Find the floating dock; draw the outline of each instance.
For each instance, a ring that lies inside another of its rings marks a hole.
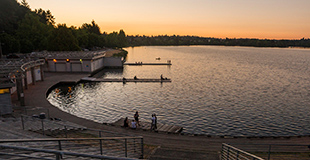
[[[167,133],[180,133],[183,129],[183,127],[172,125],[158,123],[157,126],[157,130],[155,130],[155,131]],[[151,128],[151,119],[150,122],[148,122],[140,121],[140,126],[137,126],[137,129],[148,130],[152,129]],[[117,121],[111,124],[111,125],[118,126],[123,126],[124,120],[126,118],[122,118]],[[133,120],[128,119],[129,123],[129,127],[131,127],[131,121]]]
[[[141,78],[135,79],[133,78],[129,79],[129,78],[124,79],[120,78],[122,79],[112,78],[97,78],[89,77],[85,77],[81,79],[81,81],[96,82],[121,82],[125,83],[130,82],[161,82],[159,83],[166,82],[171,82],[171,79],[159,79],[161,78],[155,79],[151,79]]]
[[[144,65],[173,65],[170,63],[125,63],[122,65],[139,65],[137,66]]]

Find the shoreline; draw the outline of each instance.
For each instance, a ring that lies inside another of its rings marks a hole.
[[[58,117],[64,120],[71,122],[90,128],[105,130],[112,132],[125,134],[129,134],[143,136],[145,145],[160,146],[159,150],[180,152],[181,151],[190,151],[191,154],[195,153],[199,153],[210,156],[217,157],[221,149],[223,143],[228,143],[232,144],[236,143],[251,144],[302,144],[309,145],[308,143],[310,140],[310,136],[284,137],[283,138],[277,137],[259,137],[255,138],[251,137],[241,137],[219,136],[221,137],[213,136],[204,136],[196,134],[177,134],[159,133],[147,131],[126,129],[122,127],[114,126],[106,124],[102,124],[86,119],[81,118],[62,111],[56,107],[52,106],[46,99],[46,93],[50,87],[61,81],[77,81],[81,78],[87,76],[87,74],[79,74],[75,73],[71,74],[65,73],[52,73],[46,72],[46,76],[44,81],[39,81],[34,85],[29,85],[27,90],[24,91],[25,95],[25,100],[26,106],[38,107],[42,107],[49,110],[50,117]],[[17,99],[17,95],[15,92],[12,96],[12,102],[18,103]],[[251,146],[246,150],[255,150],[260,149],[255,146]],[[287,149],[288,151],[291,149]]]
[[[310,133],[309,135],[287,135],[289,136],[282,135],[276,136],[278,135],[259,135],[255,136],[251,135],[214,135],[199,133],[193,133],[183,132],[184,130],[182,132],[178,133],[167,133],[170,134],[176,134],[184,136],[196,136],[200,137],[217,138],[225,138],[223,139],[232,138],[236,139],[238,138],[257,139],[271,138],[278,139],[276,138],[283,139],[287,139],[295,137],[301,138],[299,137],[310,137]],[[77,80],[77,79],[73,81],[68,80],[62,81],[62,80],[52,85],[46,90],[45,95],[46,95],[45,98],[47,98],[47,97],[51,90],[52,90],[59,85],[68,84],[76,84],[82,82],[83,82],[82,79]],[[48,102],[49,104],[65,113],[67,113],[73,116],[75,116],[79,118],[91,121],[95,123],[102,124],[99,122],[97,122],[91,119],[80,117],[76,115],[72,114],[62,110],[59,108],[54,106]],[[110,126],[114,126],[114,123],[119,120],[116,120],[115,122],[107,123],[101,123],[104,125]],[[184,128],[186,128],[186,126],[181,126]],[[59,74],[57,73],[51,73],[54,74]],[[72,73],[75,74],[77,73]],[[167,124],[170,125],[172,124]]]

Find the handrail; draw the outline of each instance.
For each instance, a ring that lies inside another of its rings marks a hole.
[[[85,157],[101,159],[106,159],[123,160],[134,160],[136,159],[128,158],[122,158],[114,157],[99,155],[92,155],[77,153],[72,152],[68,152],[53,150],[42,149],[32,148],[23,147],[13,146],[4,145],[0,145],[0,148],[5,148],[21,150],[31,151],[38,152],[52,153],[56,155],[56,157],[62,155],[67,155],[74,156]]]
[[[310,146],[310,142],[308,145],[304,144],[272,144],[266,143],[268,144],[259,143],[255,144],[257,143],[250,144],[240,143],[230,143],[230,145],[255,145],[253,146],[257,145],[270,146],[268,145],[277,146],[306,146],[306,147]]]
[[[96,129],[91,128],[87,128],[87,130],[92,131],[98,132],[100,136],[102,132],[103,133],[106,133],[115,134],[127,136],[132,137],[137,137],[129,134],[120,133],[116,133],[111,131]],[[55,121],[52,122],[59,125],[60,125],[64,127],[69,127],[76,128],[75,126],[60,124],[59,122]],[[21,117],[29,117],[31,116],[27,115],[21,114]],[[48,118],[50,118],[49,111],[47,108],[48,116]],[[38,108],[41,109],[46,109],[44,108]],[[45,128],[42,128],[42,132],[44,129]],[[39,119],[37,120],[41,120],[43,119]],[[22,121],[22,123],[25,123],[23,121]],[[25,111],[27,111],[26,108]],[[24,124],[23,124],[22,124],[23,127]]]
[[[238,157],[240,153],[241,153],[252,158],[254,160],[264,160],[264,159],[249,153],[245,151],[239,149],[228,144],[224,143],[222,145],[222,158],[224,155],[224,146],[227,147],[227,155],[226,155],[229,160],[229,153],[231,152],[230,149],[237,151],[237,157]]]
[[[107,137],[91,138],[47,138],[31,139],[2,139],[1,138],[0,143],[8,143],[17,142],[15,143],[22,142],[33,142],[54,141],[76,141],[81,140],[79,141],[88,140],[113,140],[130,139],[139,139],[143,138],[142,136],[138,136],[136,137]]]

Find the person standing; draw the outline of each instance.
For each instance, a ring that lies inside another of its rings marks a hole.
[[[128,118],[127,116],[124,120],[124,125],[122,126],[127,128],[128,126],[129,121],[128,123]]]
[[[140,127],[139,120],[139,114],[137,110],[135,114],[134,113],[134,118],[138,126],[139,125]]]
[[[154,130],[157,130],[157,117],[155,113],[154,116],[155,121]]]
[[[151,131],[154,130],[155,130],[155,117],[153,113],[152,116],[151,121],[152,119],[151,124]]]

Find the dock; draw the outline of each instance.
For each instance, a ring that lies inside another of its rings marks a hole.
[[[141,63],[143,62],[139,63],[127,63],[127,62],[122,65],[135,65],[139,66],[144,65],[173,65],[170,63]]]
[[[157,130],[154,131],[165,133],[176,133],[174,134],[180,133],[183,129],[183,127],[174,125],[163,124],[161,123],[157,123]],[[137,126],[137,129],[148,130],[150,131],[151,127],[151,119],[150,122],[140,121],[140,126]],[[126,118],[120,118],[119,120],[111,124],[111,125],[118,126],[123,126],[124,120]],[[131,128],[131,121],[133,120],[128,119],[129,123],[129,127]]]
[[[121,82],[125,83],[130,82],[161,82],[159,83],[167,82],[171,82],[171,79],[159,79],[161,78],[155,79],[139,78],[138,79],[130,78],[124,78],[126,79],[120,78],[97,78],[89,77],[85,77],[81,79],[81,81],[96,82]]]

